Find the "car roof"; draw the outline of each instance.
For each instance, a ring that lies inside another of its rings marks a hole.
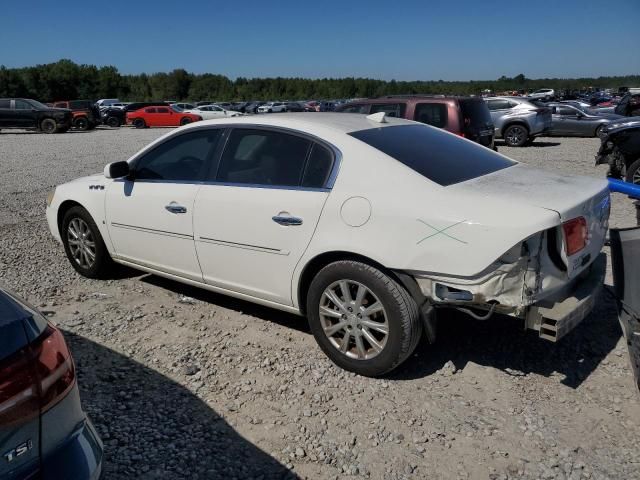
[[[338,113],[299,112],[301,113],[286,113],[270,116],[248,116],[199,121],[184,127],[190,129],[205,126],[214,126],[226,124],[241,124],[289,128],[304,132],[313,133],[318,129],[330,130],[347,134],[356,131],[374,128],[385,128],[391,126],[416,124],[416,122],[393,117],[386,117],[386,123],[381,123],[368,119],[364,114]]]

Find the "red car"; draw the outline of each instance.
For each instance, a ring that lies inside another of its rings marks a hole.
[[[202,116],[184,112],[180,109],[169,106],[151,106],[127,113],[127,124],[133,125],[137,128],[160,127],[175,127],[185,125],[189,123],[202,120]]]

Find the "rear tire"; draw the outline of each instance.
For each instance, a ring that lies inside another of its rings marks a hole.
[[[90,214],[82,206],[74,206],[65,213],[60,231],[66,255],[74,269],[83,276],[90,278],[107,278],[113,267],[113,262],[108,252],[98,228]]]
[[[144,120],[140,118],[136,118],[133,122],[134,127],[139,129],[146,128],[146,124]]]
[[[57,127],[56,121],[50,118],[43,119],[40,125],[40,128],[43,133],[50,134],[56,133]]]
[[[338,261],[325,266],[312,281],[307,298],[307,314],[310,327],[318,344],[325,354],[338,366],[361,375],[374,377],[382,375],[396,368],[413,352],[423,332],[417,304],[405,289],[383,271],[369,265],[355,261]]]
[[[86,131],[89,130],[90,126],[88,119],[85,117],[79,117],[74,121],[73,125],[75,129],[82,131]]]
[[[529,138],[529,133],[526,127],[519,124],[514,124],[516,125],[511,125],[506,128],[503,135],[505,143],[509,146],[514,147],[520,147],[524,146],[527,142]]]
[[[640,157],[630,164],[626,170],[625,178],[627,182],[633,183],[640,186]]]

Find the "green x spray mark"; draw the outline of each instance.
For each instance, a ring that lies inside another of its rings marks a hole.
[[[468,243],[445,232],[446,231],[462,223],[466,222],[466,220],[460,221],[441,229],[435,227],[420,219],[417,219],[417,221],[431,228],[435,232],[418,241],[417,244],[419,244],[428,239],[440,234],[445,236],[451,239],[459,242],[463,244],[467,244]]]

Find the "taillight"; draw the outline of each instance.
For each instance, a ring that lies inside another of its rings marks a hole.
[[[44,413],[64,397],[74,385],[75,375],[75,370],[72,358],[61,332],[49,325],[45,331],[32,347],[34,358],[34,368],[40,384],[41,408]]]
[[[584,217],[578,217],[561,224],[564,232],[566,251],[568,257],[580,251],[587,245],[588,233],[587,222]]]
[[[0,362],[0,427],[24,423],[39,415],[40,406],[39,401],[37,380],[32,367],[32,354],[27,346]]]

